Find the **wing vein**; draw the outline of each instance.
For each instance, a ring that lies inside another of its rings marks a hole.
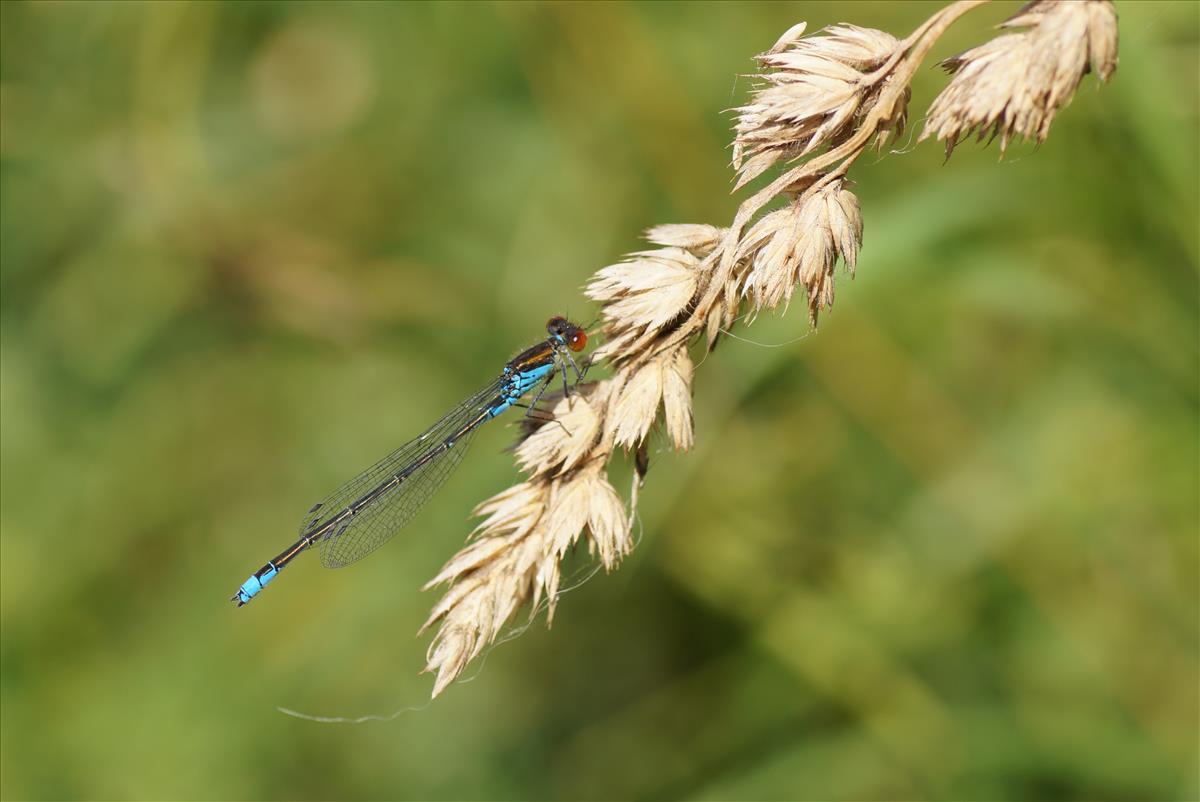
[[[301,537],[319,531],[313,545],[320,543],[322,565],[333,568],[346,566],[366,556],[384,544],[412,519],[455,470],[467,450],[483,414],[501,393],[505,379],[501,376],[452,409],[423,433],[404,444],[330,494],[303,517],[300,527]]]

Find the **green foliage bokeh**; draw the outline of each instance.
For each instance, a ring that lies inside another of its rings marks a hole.
[[[594,317],[579,288],[594,270],[641,246],[637,234],[652,223],[730,221],[729,109],[745,99],[753,56],[801,18],[813,29],[842,20],[906,35],[937,3],[611,4],[2,3],[0,34],[2,692],[0,791],[5,799],[646,799],[1196,799],[1198,788],[1198,579],[1197,4],[1121,3],[1121,65],[1108,87],[1089,77],[1042,147],[961,147],[947,164],[940,146],[906,134],[885,159],[864,158],[853,171],[867,229],[857,279],[839,283],[837,305],[810,337],[801,307],[738,332],[772,348],[729,339],[696,371],[696,450],[681,456],[655,441],[634,556],[564,596],[549,632],[539,620],[430,706],[418,628],[436,596],[418,588],[464,540],[471,505],[513,482],[509,426],[492,425],[442,493],[388,549],[343,572],[301,559],[253,605],[237,612],[226,600],[245,576],[289,542],[308,504],[428,424],[539,335],[550,314]],[[973,11],[936,49],[941,58],[984,40],[1014,4]],[[389,722],[331,726],[283,716],[277,706],[325,716],[403,713]],[[914,84],[912,128],[945,80],[931,65]]]

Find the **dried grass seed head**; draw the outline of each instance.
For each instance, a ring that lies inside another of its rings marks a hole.
[[[834,271],[837,260],[841,258],[853,273],[862,237],[862,220],[856,197],[844,187],[844,181],[837,180],[802,195],[784,207],[768,213],[752,226],[739,246],[739,259],[745,260],[750,267],[743,276],[742,295],[749,298],[755,312],[789,303],[797,284],[803,284],[807,293],[811,323],[815,325],[819,310],[832,305],[834,292]]]
[[[552,536],[547,540],[546,563],[558,564],[571,546],[577,541],[586,526],[589,536],[589,550],[598,553],[606,570],[612,570],[632,548],[624,506],[615,490],[603,475],[601,467],[581,471],[558,490],[552,503],[547,527]]]
[[[564,472],[575,468],[590,454],[600,430],[604,398],[586,398],[581,391],[561,398],[549,410],[552,420],[544,422],[518,445],[515,451],[519,468],[531,475],[538,475]]]
[[[736,184],[739,188],[762,173],[781,158],[801,157],[843,139],[857,115],[872,106],[881,84],[867,81],[867,74],[879,68],[899,47],[898,41],[886,32],[850,25],[837,25],[800,39],[785,37],[770,51],[759,56],[765,84],[754,92],[750,103],[737,110],[733,162],[740,175]],[[881,130],[904,125],[905,105],[900,102],[881,123]]]
[[[693,366],[685,344],[656,354],[632,371],[613,406],[611,419],[614,430],[613,438],[616,444],[628,449],[636,448],[642,444],[656,421],[660,404],[662,404],[667,431],[677,450],[688,450],[693,442],[693,425],[691,395]]]
[[[673,350],[663,363],[663,401],[664,421],[668,434],[677,450],[689,450],[693,444],[693,425],[692,392],[693,365],[686,347],[680,347]]]
[[[704,224],[662,224],[646,230],[643,235],[646,240],[656,245],[686,249],[696,256],[701,258],[710,254],[726,233],[726,229]]]
[[[548,484],[538,481],[525,481],[507,489],[478,505],[472,515],[484,518],[471,534],[472,541],[445,564],[439,573],[423,587],[427,590],[444,582],[460,579],[488,562],[502,549],[513,542],[523,539],[533,531],[544,511],[548,497]],[[436,606],[425,628],[438,618]]]
[[[441,625],[426,654],[426,671],[437,672],[432,696],[440,694],[482,650],[489,643],[494,641],[506,623],[521,605],[539,598],[547,573],[542,560],[547,498],[553,491],[550,482],[534,481],[522,483],[494,497],[479,507],[488,517],[476,532],[477,539],[459,552],[427,586],[446,581],[453,583],[433,609],[421,631],[437,624]],[[557,570],[555,566],[551,580],[557,593]]]
[[[1015,15],[1000,26],[1005,28],[1036,27],[1040,47],[1049,54],[1059,51],[1058,63],[1039,65],[1044,69],[1048,66],[1054,66],[1060,80],[1073,74],[1070,65],[1082,64],[1078,77],[1088,72],[1095,72],[1101,80],[1107,82],[1116,70],[1118,58],[1118,19],[1112,0],[1031,0]]]
[[[610,422],[614,429],[614,440],[616,444],[626,448],[635,448],[645,439],[655,421],[663,390],[663,355],[659,354],[633,370],[614,403]]]
[[[426,670],[437,672],[433,695],[441,693],[488,644],[494,642],[516,611],[527,602],[535,609],[545,593],[550,624],[560,588],[562,559],[587,528],[589,551],[598,554],[606,569],[611,570],[633,549],[629,518],[621,499],[603,474],[603,463],[598,462],[557,479],[524,482],[484,503],[479,509],[488,515],[474,541],[456,555],[429,585],[449,580],[453,583],[432,611],[422,630],[440,622],[439,630],[427,652]]]
[[[920,140],[933,136],[945,142],[948,156],[957,144],[976,131],[979,137],[998,137],[1002,153],[1014,136],[1044,143],[1057,111],[1068,103],[1086,72],[1093,71],[1103,80],[1109,80],[1117,65],[1117,18],[1110,0],[1035,0],[1001,26],[1007,28],[1027,28],[1021,32],[1005,34],[942,63],[955,76],[931,106]]]
[[[637,340],[650,341],[657,332],[684,312],[695,295],[700,283],[700,258],[683,247],[666,247],[632,254],[623,261],[597,271],[585,290],[588,297],[601,302],[606,341],[594,354],[594,359],[627,360],[633,356],[630,346]]]

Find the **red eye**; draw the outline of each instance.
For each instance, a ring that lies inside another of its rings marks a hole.
[[[571,336],[568,343],[568,347],[573,351],[577,352],[581,351],[586,347],[587,341],[587,336],[585,332],[581,330],[576,330]]]

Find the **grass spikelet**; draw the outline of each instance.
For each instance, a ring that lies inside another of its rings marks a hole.
[[[695,294],[699,279],[698,268],[700,261],[691,251],[681,247],[666,247],[655,250],[635,253],[622,262],[599,270],[585,289],[587,296],[603,304],[602,318],[606,323],[608,342],[597,351],[597,358],[618,357],[629,350],[628,346],[644,334],[658,330],[682,313]]]
[[[749,297],[754,312],[788,303],[797,285],[803,286],[808,295],[810,320],[815,325],[820,308],[832,307],[835,264],[841,258],[852,272],[862,237],[862,222],[856,198],[839,180],[795,200],[785,207],[765,215],[749,231],[740,243],[738,259],[750,265],[743,278],[742,295]]]
[[[1093,71],[1104,81],[1109,80],[1117,65],[1117,17],[1109,0],[1035,0],[1001,26],[1007,28],[1027,28],[1022,32],[1003,35],[942,63],[955,77],[933,103],[920,139],[932,136],[945,142],[948,156],[959,142],[977,130],[979,138],[999,138],[1002,153],[1015,136],[1044,143],[1057,111],[1069,101],[1086,72]]]
[[[843,139],[859,111],[870,103],[877,86],[867,80],[867,73],[877,68],[896,52],[900,42],[886,32],[850,25],[837,25],[806,38],[795,38],[791,30],[770,50],[757,58],[766,71],[762,76],[766,84],[755,91],[750,103],[738,110],[733,164],[740,173],[737,189],[760,175],[781,158],[796,158]],[[884,127],[903,122],[905,106],[899,105]]]
[[[913,75],[946,29],[983,0],[961,0],[938,11],[902,41],[882,31],[842,24],[805,36],[806,24],[793,25],[759,60],[764,72],[748,103],[736,112],[733,160],[739,188],[783,164],[782,171],[741,203],[730,225],[674,224],[651,227],[644,236],[656,249],[635,253],[597,272],[584,289],[600,305],[604,343],[593,354],[612,374],[553,402],[554,422],[534,422],[515,453],[526,480],[484,502],[474,512],[483,519],[468,543],[427,586],[449,584],[424,626],[439,628],[428,650],[426,670],[436,673],[433,695],[441,693],[502,629],[519,608],[546,600],[551,620],[558,598],[562,557],[582,538],[606,570],[614,570],[632,547],[631,528],[641,487],[649,469],[648,442],[659,420],[675,449],[686,451],[694,444],[692,346],[711,350],[747,308],[751,315],[786,306],[798,290],[805,294],[811,326],[833,304],[836,263],[854,272],[863,238],[863,222],[857,198],[848,187],[847,171],[871,145],[880,146],[903,129]],[[1018,29],[946,62],[954,77],[933,105],[922,138],[935,135],[951,148],[972,130],[1001,136],[1003,146],[1013,134],[1043,141],[1052,120],[1089,69],[1107,81],[1116,65],[1116,17],[1108,0],[1038,0],[1005,24]],[[608,481],[606,468],[621,451],[633,460],[635,473],[627,505]]]

